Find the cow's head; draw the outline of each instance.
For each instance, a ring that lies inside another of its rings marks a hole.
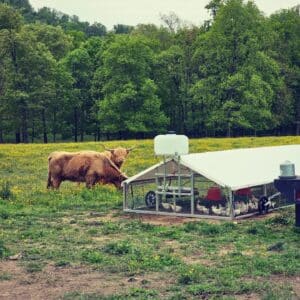
[[[121,185],[124,180],[128,179],[128,176],[127,176],[123,173],[120,172],[120,174],[114,181],[113,179],[113,184],[114,184],[116,188],[121,189],[122,187]]]
[[[108,151],[111,153],[111,157],[110,158],[115,164],[118,168],[122,168],[121,167],[129,153],[134,149],[134,147],[130,148],[126,148],[120,147],[113,149],[106,148],[104,145],[106,151]]]

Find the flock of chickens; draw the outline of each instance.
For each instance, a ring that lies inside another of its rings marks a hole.
[[[249,213],[260,210],[259,209],[259,200],[253,195],[249,200],[248,202],[242,201],[235,201],[234,204],[234,214],[235,216],[239,215],[243,215]],[[225,206],[221,205],[212,205],[209,207],[203,205],[198,201],[196,204],[196,208],[197,212],[198,212],[205,215],[209,215],[211,214],[221,216],[229,216],[230,214],[230,207],[229,205]],[[177,213],[182,212],[183,208],[182,206],[173,204],[171,203],[165,202],[161,204],[164,210],[170,210]],[[269,204],[270,208],[274,208],[276,203],[270,200],[268,206]]]

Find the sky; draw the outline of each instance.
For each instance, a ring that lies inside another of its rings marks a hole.
[[[210,0],[122,0],[29,0],[32,6],[36,9],[46,6],[60,11],[70,15],[77,15],[81,21],[89,21],[90,23],[99,22],[106,26],[109,30],[113,28],[113,25],[120,24],[132,25],[134,26],[140,23],[153,23],[157,25],[161,25],[160,14],[167,14],[173,12],[183,20],[196,25],[201,25],[203,21],[211,18],[205,7]],[[267,16],[276,11],[283,8],[290,8],[300,3],[300,0],[255,0],[256,5]]]

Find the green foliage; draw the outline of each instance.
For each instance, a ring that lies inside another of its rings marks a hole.
[[[53,56],[58,60],[62,58],[71,50],[72,46],[72,41],[71,37],[64,32],[62,28],[48,25],[44,24],[31,24],[24,26],[24,31],[28,34],[33,34],[39,42],[44,43]]]
[[[135,249],[129,241],[123,241],[121,242],[113,242],[105,245],[104,249],[103,249],[105,253],[107,253],[115,255],[122,255],[130,253],[133,253],[137,251],[137,249]]]
[[[3,240],[0,240],[0,259],[2,259],[8,255],[8,250],[5,246]]]
[[[134,36],[130,37],[125,37],[121,36],[116,38],[102,55],[103,63],[101,70],[103,81],[102,93],[105,98],[98,101],[99,110],[98,117],[104,131],[108,133],[126,133],[130,132],[137,133],[144,133],[158,131],[163,130],[166,126],[168,121],[164,114],[160,109],[161,103],[156,93],[156,84],[150,79],[151,65],[153,64],[154,54],[150,47],[151,41]]]
[[[295,126],[299,132],[300,106],[299,101],[300,55],[299,12],[295,9],[281,10],[266,18],[252,2],[245,3],[240,0],[212,0],[206,6],[213,18],[199,27],[186,25],[173,13],[160,16],[165,25],[140,24],[135,27],[119,23],[107,34],[105,26],[100,23],[81,22],[77,16],[71,16],[46,7],[34,11],[28,1],[1,0],[0,7],[0,142],[20,142],[49,141],[49,135],[54,142],[58,139],[80,141],[87,139],[139,138],[151,137],[168,129],[191,136],[226,136],[273,134],[292,132]]]
[[[244,129],[251,130],[255,132],[273,128],[278,125],[274,108],[278,107],[276,102],[277,96],[283,96],[283,79],[280,75],[278,63],[269,56],[266,50],[269,45],[267,35],[272,33],[267,29],[264,19],[256,7],[252,3],[244,4],[239,0],[231,0],[221,7],[209,31],[199,36],[194,57],[195,63],[199,64],[199,80],[191,90],[195,103],[202,111],[201,116],[205,119],[200,124],[209,128],[226,128],[227,135],[231,135],[232,130]],[[284,115],[292,120],[292,115],[289,110],[290,98],[285,98],[285,107],[289,112]]]
[[[0,1],[0,31],[5,30],[11,31],[12,30],[19,30],[20,26],[21,28],[22,19],[21,15],[14,9],[11,7],[5,4],[2,4]]]
[[[25,268],[28,273],[32,273],[41,272],[43,270],[44,264],[43,262],[29,262],[25,264]]]
[[[0,275],[0,282],[3,281],[8,281],[12,279],[13,278],[11,274],[5,272],[1,274]]]
[[[13,193],[11,189],[11,185],[10,182],[6,181],[5,181],[1,183],[0,188],[0,199],[7,200],[13,198]]]

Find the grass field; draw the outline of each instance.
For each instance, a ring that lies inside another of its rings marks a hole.
[[[300,233],[294,227],[293,209],[287,209],[275,214],[270,214],[266,217],[238,222],[219,222],[130,215],[122,213],[122,193],[111,186],[101,186],[88,190],[82,185],[64,182],[59,191],[46,191],[47,165],[47,155],[54,150],[76,151],[86,149],[103,151],[98,143],[67,143],[42,145],[0,145],[0,299],[285,299],[300,299]],[[236,148],[291,144],[300,144],[300,137],[287,137],[281,138],[269,137],[265,138],[202,139],[190,140],[190,152],[200,152]],[[153,140],[140,141],[105,142],[107,147],[124,146],[137,146],[121,169],[130,176],[159,161],[153,155]]]

